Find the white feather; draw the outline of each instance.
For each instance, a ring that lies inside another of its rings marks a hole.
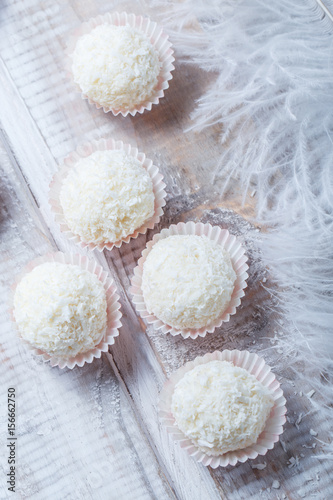
[[[226,192],[232,179],[236,178],[243,191],[243,199],[255,189],[257,202],[256,221],[262,221],[269,229],[262,237],[259,247],[277,285],[274,293],[278,309],[283,311],[289,328],[278,344],[296,359],[292,367],[300,379],[312,380],[324,398],[322,404],[317,405],[318,410],[328,412],[327,401],[331,394],[326,385],[320,382],[320,374],[331,372],[333,349],[333,261],[332,257],[333,203],[333,23],[314,0],[294,1],[241,0],[237,1],[192,0],[176,5],[163,14],[163,21],[167,26],[177,50],[178,62],[196,64],[208,72],[216,72],[216,80],[199,100],[192,115],[193,123],[189,130],[199,131],[217,124],[221,126],[221,157],[215,172],[214,182]],[[200,30],[192,28],[199,20]]]

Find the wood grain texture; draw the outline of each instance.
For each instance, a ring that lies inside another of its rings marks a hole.
[[[85,252],[65,240],[55,223],[48,204],[48,186],[57,165],[68,153],[86,140],[103,136],[111,136],[136,146],[155,162],[164,175],[168,194],[165,214],[158,228],[111,252],[93,254],[100,264],[111,273],[117,285],[122,302],[123,326],[118,339],[108,355],[81,369],[61,371],[35,361],[13,337],[4,300],[1,312],[2,327],[1,376],[4,387],[15,382],[19,396],[19,427],[20,431],[19,498],[114,499],[171,498],[190,499],[307,498],[330,499],[333,495],[328,464],[315,458],[321,447],[320,441],[328,440],[327,425],[316,411],[315,400],[300,395],[312,390],[294,377],[287,360],[273,348],[275,335],[288,326],[270,313],[271,283],[255,247],[258,230],[246,220],[253,216],[255,199],[250,197],[243,206],[235,182],[225,198],[221,198],[220,189],[224,179],[215,176],[220,149],[217,129],[209,129],[200,134],[184,133],[197,99],[214,78],[193,67],[177,63],[171,86],[159,106],[141,116],[123,118],[105,114],[80,99],[65,76],[64,52],[67,36],[82,21],[115,8],[147,14],[157,18],[160,14],[143,2],[21,0],[4,3],[0,11],[0,103],[2,132],[1,167],[1,195],[2,205],[1,234],[2,298],[6,295],[12,277],[28,260],[51,250]],[[253,350],[263,354],[281,380],[288,400],[288,423],[280,445],[253,464],[267,463],[263,470],[255,469],[251,462],[232,468],[212,470],[197,464],[175,444],[160,425],[157,416],[158,393],[168,375],[188,360],[216,349],[235,348]],[[249,287],[239,312],[225,325],[204,339],[185,340],[155,333],[137,317],[128,294],[129,282],[134,267],[146,243],[157,230],[182,220],[202,220],[228,228],[244,242],[250,257]],[[1,402],[0,449],[4,449],[6,422],[4,398]],[[2,481],[6,465],[2,460],[1,492],[7,498]],[[310,428],[319,431],[318,439],[309,433]],[[273,480],[281,482],[278,489],[272,489]]]
[[[8,470],[6,448],[7,432],[6,387],[15,387],[17,398],[17,450],[18,456],[17,475],[17,493],[19,498],[55,498],[88,499],[121,498],[124,494],[129,498],[174,498],[173,494],[138,423],[132,408],[105,356],[80,370],[51,370],[49,366],[35,359],[15,338],[8,313],[8,286],[20,267],[37,255],[36,248],[42,254],[53,250],[33,207],[17,179],[8,156],[1,145],[0,150],[1,180],[0,190],[1,210],[1,310],[0,314],[1,328],[0,373],[2,386],[0,422],[0,445],[3,459],[1,465],[1,498],[8,498],[5,477]],[[131,482],[127,481],[129,467],[131,471]],[[110,491],[110,477],[113,485]]]

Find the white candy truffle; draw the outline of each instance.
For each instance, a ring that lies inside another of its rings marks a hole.
[[[204,236],[190,235],[173,235],[159,241],[154,245],[149,253],[143,266],[142,283],[142,291],[147,310],[168,325],[179,329],[200,328],[208,325],[226,310],[233,292],[236,275],[233,269],[229,254],[216,243]]]
[[[131,234],[154,215],[154,195],[152,181],[147,171],[137,159],[120,150],[109,150],[107,151],[97,151],[85,158],[80,159],[64,180],[60,193],[60,201],[66,221],[72,232],[80,236],[83,241],[98,244],[118,241]]]
[[[187,372],[181,380],[176,384],[173,395],[171,409],[179,429],[201,450],[210,455],[219,455],[231,451],[245,448],[256,442],[259,436],[264,429],[274,403],[270,390],[243,368],[237,367],[231,363],[218,360],[199,365]]]
[[[105,289],[97,276],[76,266],[53,262],[47,262],[36,267],[22,278],[16,289],[14,297],[14,316],[21,336],[33,346],[49,354],[66,359],[88,351],[98,344],[106,328],[107,320],[107,306]]]
[[[74,80],[79,86],[82,92],[94,101],[105,107],[131,109],[144,102],[151,96],[157,84],[161,66],[157,52],[145,34],[129,26],[117,26],[104,24],[96,27],[89,33],[79,38],[72,56],[72,69]]]

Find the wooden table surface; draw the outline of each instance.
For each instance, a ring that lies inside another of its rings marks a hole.
[[[159,16],[142,2],[117,2],[97,0],[8,0],[0,3],[0,106],[1,126],[0,149],[0,194],[1,336],[0,359],[1,390],[0,403],[0,498],[68,500],[215,499],[266,499],[333,498],[330,476],[331,464],[316,458],[328,436],[328,424],[316,410],[316,395],[306,396],[312,388],[297,380],[282,353],[271,348],[285,323],[270,312],[270,279],[256,251],[256,239],[259,229],[247,221],[254,213],[255,196],[243,204],[235,186],[226,198],[220,196],[222,180],[215,179],[215,168],[220,152],[217,129],[211,128],[199,134],[184,133],[196,100],[214,78],[193,67],[177,63],[171,86],[162,102],[150,112],[131,118],[114,117],[90,106],[77,95],[65,73],[64,54],[68,34],[83,21],[114,8]],[[81,368],[59,370],[37,360],[15,337],[7,309],[7,296],[13,278],[29,260],[51,251],[86,253],[66,240],[55,223],[48,204],[48,187],[59,161],[85,141],[102,136],[123,140],[143,151],[161,169],[167,185],[167,205],[160,226],[117,250],[90,253],[114,278],[121,298],[123,322],[119,337],[106,355]],[[263,355],[280,379],[288,401],[288,421],[280,443],[264,457],[234,467],[211,469],[198,464],[173,442],[159,423],[157,415],[158,394],[167,376],[185,362],[205,353],[224,348],[250,349]],[[172,223],[188,220],[209,222],[228,228],[242,240],[250,257],[249,286],[237,315],[212,334],[194,341],[156,333],[137,316],[128,293],[130,277],[143,248],[156,232]],[[17,477],[15,494],[7,490],[7,387],[15,387],[17,396]]]

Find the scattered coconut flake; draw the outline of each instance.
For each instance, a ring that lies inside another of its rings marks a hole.
[[[261,470],[265,469],[267,464],[266,463],[265,461],[264,463],[258,464],[252,464],[252,469],[256,469]]]
[[[312,429],[310,429],[310,435],[315,436],[319,435],[318,434],[318,432],[317,432]]]
[[[309,399],[313,397],[312,396],[315,394],[315,390],[310,390],[312,391],[309,391],[306,395]]]
[[[272,488],[277,489],[281,488],[280,487],[280,482],[278,480],[274,480],[272,484]]]
[[[210,455],[222,454],[231,451],[244,448],[256,442],[265,426],[268,417],[274,404],[272,396],[268,389],[244,369],[233,365],[226,361],[214,360],[196,367],[184,374],[183,378],[176,384],[172,398],[171,409],[178,428],[195,443],[198,448]],[[237,410],[237,418],[234,417]]]

